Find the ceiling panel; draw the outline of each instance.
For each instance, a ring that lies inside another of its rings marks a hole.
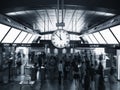
[[[104,21],[109,19],[115,16],[115,14],[102,12],[92,11],[88,10],[72,9],[65,9],[63,10],[64,14],[63,12],[64,15],[63,20],[65,24],[65,26],[66,27],[62,28],[68,31],[80,33],[81,31],[85,31],[92,27],[93,26],[95,26],[103,22]],[[15,12],[9,12],[5,14],[9,16],[10,17],[11,17],[17,21],[18,21],[33,28],[33,29],[38,31],[41,32],[48,32],[53,31],[57,29],[56,25],[57,21],[57,10],[55,9],[43,9],[41,10],[27,10]],[[59,10],[59,22],[61,22],[61,18],[62,12],[63,11]]]

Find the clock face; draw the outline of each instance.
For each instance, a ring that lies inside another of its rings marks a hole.
[[[55,47],[59,48],[63,48],[69,46],[70,38],[70,36],[67,31],[61,29],[56,31],[52,34],[51,39],[52,43]]]

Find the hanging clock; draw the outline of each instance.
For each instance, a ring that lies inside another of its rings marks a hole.
[[[66,31],[62,29],[59,29],[54,32],[53,33],[51,37],[51,41],[54,46],[58,48],[62,48],[67,47],[69,46],[70,38],[70,36],[67,31]]]

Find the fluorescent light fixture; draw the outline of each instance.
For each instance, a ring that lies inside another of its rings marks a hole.
[[[68,51],[65,49],[66,48],[62,49],[62,53],[64,54]]]
[[[5,14],[9,16],[22,15],[27,13],[24,11],[19,11],[17,12],[10,12]]]
[[[107,42],[109,44],[118,44],[117,40],[115,38],[112,34],[109,29],[107,29],[100,31],[100,32],[104,38]]]
[[[2,24],[0,24],[0,43],[1,41],[8,31],[9,31],[10,27]]]
[[[113,16],[116,15],[112,13],[100,12],[96,12],[97,15],[101,15],[108,16]]]
[[[58,54],[58,49],[56,47],[54,50],[54,54]]]
[[[13,42],[19,34],[19,33],[22,31],[14,28],[12,28],[7,35],[3,40],[2,43],[13,43]]]

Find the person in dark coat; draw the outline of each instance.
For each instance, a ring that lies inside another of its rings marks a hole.
[[[90,90],[90,73],[88,69],[86,69],[86,73],[84,79],[84,90]]]
[[[105,90],[104,80],[103,69],[102,63],[100,61],[98,68],[99,79],[97,80],[99,80],[98,83],[98,90]]]

